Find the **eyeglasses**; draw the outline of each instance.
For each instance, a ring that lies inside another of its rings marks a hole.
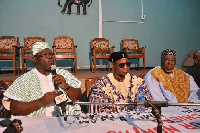
[[[55,55],[51,53],[43,53],[39,55],[37,55],[35,56],[47,58],[49,57],[53,57]]]
[[[132,62],[127,62],[125,63],[121,63],[118,65],[120,68],[124,68],[125,64],[126,64],[127,67],[130,67],[131,63]]]
[[[171,63],[175,64],[176,62],[176,60],[174,60],[164,59],[164,62],[167,63]]]

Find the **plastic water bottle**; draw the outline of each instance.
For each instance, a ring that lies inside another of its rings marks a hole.
[[[145,111],[144,101],[145,101],[144,89],[141,85],[138,90],[139,91],[137,95],[137,105],[136,109],[137,113],[144,113]]]

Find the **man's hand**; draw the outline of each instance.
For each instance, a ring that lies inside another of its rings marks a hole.
[[[44,95],[44,96],[40,98],[40,101],[44,104],[42,105],[47,105],[55,102],[54,101],[54,100],[57,95],[56,96],[56,91],[52,91],[54,92],[48,92],[45,94]]]
[[[53,79],[55,83],[56,84],[58,84],[61,88],[65,88],[64,89],[69,87],[69,86],[66,82],[65,78],[61,75],[55,74],[57,75],[53,75]]]
[[[28,115],[34,111],[46,105],[48,105],[55,102],[54,101],[54,100],[56,96],[56,90],[52,92],[48,92],[41,97],[41,98],[28,102],[24,102],[20,101],[12,100],[10,104],[10,110],[12,115]]]
[[[76,88],[69,86],[66,82],[65,78],[61,75],[55,74],[57,75],[53,75],[53,79],[56,85],[57,83],[59,86],[60,87],[65,90],[65,91],[70,99],[73,100],[80,100],[82,96],[81,91],[81,89],[80,88]]]

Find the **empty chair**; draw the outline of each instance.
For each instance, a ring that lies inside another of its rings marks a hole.
[[[114,48],[115,48],[114,46],[110,47],[109,44],[109,40],[104,38],[93,38],[95,39],[91,39],[91,64],[92,72],[96,72],[96,65],[97,59],[105,59],[109,59],[109,58],[111,53],[114,52]],[[110,64],[109,60],[108,61],[108,71],[110,71]]]
[[[1,36],[0,39],[0,60],[13,60],[13,67],[14,77],[16,74],[16,60],[17,62],[17,72],[19,75],[19,48],[20,50],[19,45],[19,37],[15,38],[17,37],[11,36]]]
[[[59,59],[72,59],[73,61],[73,72],[76,73],[77,71],[77,45],[74,45],[74,41],[73,38],[72,38],[68,36],[61,36],[54,38],[53,48],[54,56],[54,62],[56,66],[56,60]]]
[[[147,47],[141,47],[140,49],[139,45],[138,40],[134,39],[123,39],[125,40],[121,40],[122,48],[122,50],[127,52],[129,54],[129,58],[132,59],[137,59],[138,65],[138,69],[140,69],[140,65],[139,60],[141,57],[143,60],[143,67],[145,71],[145,48]]]
[[[45,40],[45,38],[39,37],[26,37],[28,38],[24,38],[24,44],[25,45],[21,46],[21,55],[22,69],[22,73],[27,72],[27,66],[26,61],[29,60],[33,60],[32,52],[31,50],[33,45],[37,42],[44,42]]]
[[[193,50],[189,52],[184,60],[182,64],[182,70],[184,71],[191,67],[193,64],[194,66],[193,54],[199,50]]]

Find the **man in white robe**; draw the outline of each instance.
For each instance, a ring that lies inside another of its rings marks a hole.
[[[5,91],[4,96],[3,104],[6,109],[10,110],[12,115],[23,116],[33,116],[37,117],[42,116],[57,116],[55,105],[55,97],[57,96],[56,91],[54,87],[54,82],[58,85],[60,90],[67,95],[67,101],[75,100],[79,100],[81,97],[81,89],[80,91],[81,82],[77,78],[67,71],[63,69],[56,69],[56,75],[51,75],[51,67],[53,64],[53,56],[50,46],[45,42],[36,42],[32,48],[33,56],[34,56],[33,61],[35,62],[36,68],[33,69],[17,78],[9,88]],[[73,114],[75,110],[80,110],[80,108],[76,106],[66,105],[66,114]]]

